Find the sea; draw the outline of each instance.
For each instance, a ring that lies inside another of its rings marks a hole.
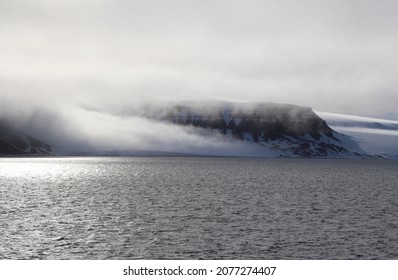
[[[0,158],[0,259],[50,259],[54,260],[159,259],[223,259],[227,260],[244,259],[330,260],[341,259],[398,259],[398,161],[390,160],[225,158],[199,157],[73,157],[53,158]]]

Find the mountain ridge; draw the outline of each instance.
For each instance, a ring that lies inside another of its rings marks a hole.
[[[21,156],[32,155],[47,155],[51,154],[52,150],[51,145],[45,143],[24,133],[14,129],[8,122],[4,120],[0,120],[0,155],[6,156],[11,155]]]
[[[267,103],[217,103],[195,104],[183,103],[161,108],[144,113],[145,117],[182,126],[189,126],[217,132],[231,139],[256,143],[266,148],[276,151],[281,151],[280,156],[319,157],[356,157],[367,156],[365,152],[348,136],[339,133],[335,131],[309,107],[300,106],[289,104]]]
[[[241,152],[225,154],[218,152],[206,153],[206,147],[199,154],[197,150],[180,150],[176,146],[172,148],[159,146],[153,149],[153,155],[177,156],[181,155],[204,156],[233,156],[237,155],[243,157],[321,157],[346,158],[369,157],[352,138],[334,130],[309,107],[286,104],[257,102],[253,103],[221,102],[206,103],[192,102],[169,103],[162,104],[152,104],[137,111],[129,113],[129,116],[136,116],[145,119],[166,124],[162,129],[168,129],[170,125],[183,128],[184,133],[191,134],[193,133],[209,140],[205,143],[211,143],[213,139],[226,145],[233,143],[242,143],[234,146]],[[151,150],[139,151],[140,147],[136,147],[127,152],[126,148],[107,150],[74,150],[70,148],[50,145],[13,128],[10,124],[11,122],[0,121],[0,155],[14,155],[18,156],[31,155],[91,155],[138,155],[151,156]],[[157,137],[162,137],[162,131],[157,131]],[[241,151],[239,147],[245,146],[249,152],[245,152],[245,148]]]

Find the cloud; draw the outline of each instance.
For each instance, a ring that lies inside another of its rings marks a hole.
[[[318,110],[368,115],[397,114],[398,95],[397,88],[398,58],[396,54],[398,36],[396,32],[398,7],[398,1],[344,0],[325,1],[261,0],[238,1],[234,0],[172,0],[168,1],[154,0],[89,0],[85,1],[69,0],[6,0],[0,2],[0,34],[2,41],[0,48],[0,114],[27,120],[40,111],[51,111],[61,120],[76,113],[73,108],[92,110],[113,116],[144,103],[191,99],[200,100],[210,99],[279,102],[310,106]],[[83,114],[82,118],[90,118],[91,114]],[[71,110],[68,114],[62,110]]]
[[[2,1],[0,32],[5,43],[0,46],[1,62],[0,71],[2,94],[8,94],[3,86],[13,82],[21,85],[21,90],[13,95],[45,95],[57,98],[100,99],[107,103],[112,98],[126,99],[156,98],[163,96],[178,98],[185,95],[206,96],[297,103],[303,103],[321,109],[353,111],[358,110],[396,110],[390,101],[397,101],[396,88],[397,59],[395,52],[398,41],[395,30],[397,6],[396,1],[324,1],[229,1],[83,1]],[[29,91],[24,90],[23,86],[30,87]]]
[[[398,147],[398,121],[387,120],[383,119],[373,118],[331,113],[317,112],[318,115],[327,121],[327,122],[334,130],[354,137],[354,138],[367,153],[376,154],[386,153],[392,155],[397,155]]]
[[[27,122],[22,123],[19,128],[30,133],[31,135],[46,139],[55,145],[55,151],[59,153],[92,152],[110,152],[149,151],[176,152],[189,154],[227,156],[253,156],[253,157],[278,154],[266,150],[254,143],[245,143],[241,141],[229,139],[219,133],[206,131],[191,127],[185,127],[163,122],[150,120],[136,115],[130,116],[119,116],[101,112],[89,110],[71,105],[65,105],[55,108],[53,112],[40,110],[33,113]]]

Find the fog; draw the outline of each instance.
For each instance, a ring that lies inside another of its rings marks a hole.
[[[316,112],[321,118],[325,119],[332,128],[342,133],[352,136],[355,141],[357,141],[361,148],[371,154],[389,154],[394,156],[398,156],[398,121],[394,121],[382,119],[355,116],[349,115],[320,112]]]
[[[141,112],[136,110],[134,115],[118,115],[85,109],[71,105],[67,106],[63,105],[55,107],[54,111],[44,110],[38,110],[31,114],[28,120],[24,117],[23,121],[16,122],[16,128],[40,139],[44,139],[53,146],[53,153],[64,155],[84,153],[103,154],[133,154],[137,152],[164,152],[186,154],[224,156],[249,156],[253,157],[266,156],[276,156],[277,152],[268,151],[254,143],[247,143],[231,139],[218,133],[196,128],[175,125],[165,122],[152,120],[137,115]]]
[[[398,44],[397,26],[398,2],[393,0],[375,1],[367,0],[301,1],[285,0],[249,1],[225,0],[173,0],[169,1],[153,0],[68,0],[5,0],[0,2],[0,117],[8,118],[18,126],[42,138],[81,147],[147,149],[158,147],[167,150],[177,146],[184,150],[201,150],[204,146],[217,150],[219,142],[206,143],[205,137],[195,136],[185,129],[160,124],[124,114],[145,104],[195,100],[261,101],[287,103],[309,106],[317,110],[367,116],[398,116],[398,97],[397,90],[398,57],[396,51]],[[159,138],[159,130],[165,136]]]

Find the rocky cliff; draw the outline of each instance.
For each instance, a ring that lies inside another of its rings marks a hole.
[[[130,112],[129,115],[169,124],[165,126],[152,126],[158,129],[169,129],[173,126],[184,127],[178,130],[180,134],[196,134],[209,141],[204,141],[199,145],[217,143],[217,145],[226,146],[232,143],[239,143],[239,151],[238,156],[249,156],[272,157],[276,156],[297,157],[357,157],[368,156],[350,137],[336,132],[321,118],[308,107],[285,104],[261,103],[181,103],[153,105],[141,108],[136,112]],[[4,121],[0,121],[0,155],[16,155],[20,156],[31,155],[62,154],[66,155],[77,154],[106,154],[102,150],[71,152],[69,148],[65,147],[63,152],[43,142],[13,128]],[[168,145],[166,152],[178,155],[181,151],[185,154],[212,155],[225,155],[225,153],[214,151],[206,154],[206,146],[201,147],[199,152],[195,150],[179,150],[178,146]],[[131,155],[131,151],[120,151],[112,148],[112,154]],[[161,131],[155,131],[154,137],[168,137]],[[256,152],[245,153],[245,149],[250,146],[250,151]],[[157,149],[162,153],[164,148],[160,145]],[[149,151],[144,154],[160,154]],[[191,146],[195,148],[195,143]],[[136,150],[140,148],[134,146]]]
[[[331,129],[326,122],[313,112],[311,108],[287,104],[261,103],[203,103],[201,104],[177,104],[167,107],[160,107],[146,114],[147,117],[184,126],[190,126],[207,130],[216,131],[228,138],[232,138],[237,140],[254,142],[266,148],[276,151],[280,151],[281,156],[324,157],[354,157],[361,156],[365,154],[352,139]]]
[[[40,141],[41,140],[36,139],[14,129],[13,129],[11,125],[4,121],[0,120],[0,155],[16,155],[20,156],[27,155],[34,155],[47,154],[51,153],[51,146]]]

